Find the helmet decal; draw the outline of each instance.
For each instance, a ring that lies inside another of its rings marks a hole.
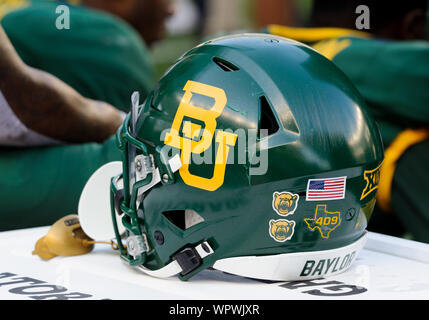
[[[353,252],[348,252],[344,255],[332,257],[331,259],[309,260],[306,261],[302,270],[299,277],[314,276],[326,276],[332,274],[338,273],[340,271],[349,267],[356,257],[356,251],[351,251]]]
[[[270,235],[275,241],[280,242],[284,242],[291,239],[294,233],[295,225],[295,221],[291,221],[284,219],[281,219],[277,220],[270,220],[269,223],[269,233]]]
[[[294,213],[298,206],[299,195],[288,192],[274,192],[273,195],[273,202],[272,204],[273,208],[279,215],[284,216],[290,215]]]
[[[188,80],[183,89],[185,92],[176,113],[170,130],[165,136],[164,143],[182,150],[181,155],[182,166],[179,173],[185,183],[191,186],[210,191],[214,191],[223,185],[227,159],[230,149],[235,146],[237,138],[236,134],[216,129],[217,125],[216,118],[221,115],[227,102],[226,94],[223,89],[198,82]],[[219,145],[216,153],[216,157],[213,174],[212,178],[205,178],[189,173],[189,165],[192,153],[201,154],[211,147],[213,138],[216,131],[216,141]],[[210,110],[205,109],[189,104],[194,93],[206,96],[214,99],[214,104]],[[203,122],[206,127],[185,120],[185,117],[194,119]],[[182,136],[179,135],[182,126]]]
[[[330,212],[326,210],[327,205],[323,204],[324,205],[317,205],[316,207],[315,214],[313,218],[308,218],[304,219],[308,227],[312,231],[318,229],[323,239],[328,239],[331,232],[340,225],[341,221],[340,212]]]
[[[364,178],[366,182],[366,185],[362,193],[360,200],[362,200],[375,190],[378,189],[378,186],[380,178],[380,171],[381,163],[380,165],[375,168],[376,169],[368,170],[364,171]]]
[[[335,200],[344,199],[345,195],[346,183],[347,176],[330,178],[320,179],[309,179],[307,184],[306,201],[320,201]]]

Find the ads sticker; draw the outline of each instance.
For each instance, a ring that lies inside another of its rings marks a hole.
[[[276,241],[279,242],[284,242],[292,238],[292,237],[294,233],[295,221],[289,221],[285,219],[281,219],[277,220],[270,220],[269,223],[269,233],[272,238]]]
[[[315,214],[313,218],[305,218],[304,220],[311,231],[318,229],[323,239],[328,239],[331,232],[341,224],[340,212],[328,212],[326,209],[327,205],[317,205],[316,207]]]
[[[274,192],[273,195],[273,199],[272,206],[275,211],[280,215],[282,216],[286,216],[294,213],[297,208],[298,204],[299,196],[298,194],[293,194],[289,192]]]

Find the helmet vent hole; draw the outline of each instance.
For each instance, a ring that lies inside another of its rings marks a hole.
[[[221,69],[227,72],[235,71],[239,70],[239,68],[230,62],[229,62],[218,57],[214,57],[213,60]]]
[[[204,219],[195,211],[191,209],[187,209],[185,210],[176,210],[166,211],[162,213],[168,220],[171,223],[182,230],[186,230],[202,222],[204,222]]]
[[[260,98],[259,109],[259,137],[262,138],[261,135],[261,130],[267,130],[267,132],[268,136],[273,134],[278,131],[280,127],[274,114],[272,108],[270,104],[265,96],[261,96]]]

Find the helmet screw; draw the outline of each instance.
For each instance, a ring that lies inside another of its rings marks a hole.
[[[349,221],[353,219],[356,213],[356,209],[354,208],[350,208],[347,212],[346,216],[346,220]]]
[[[164,183],[167,183],[169,180],[169,178],[167,174],[163,174],[162,179]]]
[[[141,218],[145,217],[144,216],[144,212],[140,207],[137,211],[137,216]]]
[[[154,232],[154,239],[156,240],[157,244],[162,245],[164,242],[164,236],[161,231],[158,231],[158,230]]]

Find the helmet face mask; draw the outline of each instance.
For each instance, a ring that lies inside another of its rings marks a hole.
[[[375,203],[377,169],[384,157],[377,126],[365,113],[363,100],[344,75],[330,62],[307,46],[283,38],[257,34],[245,34],[219,38],[202,44],[183,55],[165,74],[143,104],[128,116],[117,135],[118,145],[122,153],[123,173],[111,179],[111,207],[112,219],[122,259],[152,276],[163,277],[178,274],[182,281],[209,267],[244,276],[270,280],[311,279],[338,273],[350,267],[365,239],[365,229]],[[120,234],[118,225],[124,226],[127,232]]]

